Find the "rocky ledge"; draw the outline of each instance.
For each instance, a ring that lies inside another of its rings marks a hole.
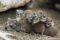
[[[31,1],[29,0],[0,0],[0,12],[2,12],[12,8],[17,8],[23,6]]]

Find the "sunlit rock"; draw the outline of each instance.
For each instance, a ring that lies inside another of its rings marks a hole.
[[[29,2],[31,1],[29,0],[0,0],[0,12],[6,11],[7,10],[11,8],[17,8],[23,6]]]
[[[4,31],[0,31],[0,40],[17,40],[16,36],[14,34]]]

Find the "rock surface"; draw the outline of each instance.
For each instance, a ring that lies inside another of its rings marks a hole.
[[[14,34],[4,31],[0,31],[0,40],[17,40],[16,36]]]
[[[7,10],[11,8],[15,8],[23,6],[29,2],[31,1],[29,0],[0,0],[0,12],[6,11]]]

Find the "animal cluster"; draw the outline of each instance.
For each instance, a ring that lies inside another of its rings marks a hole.
[[[5,30],[12,31],[14,30],[18,32],[21,31],[28,33],[31,33],[32,31],[39,34],[43,34],[51,36],[55,36],[57,33],[57,29],[55,28],[54,23],[51,18],[47,17],[42,10],[38,10],[34,11],[30,10],[26,10],[24,11],[20,9],[16,10],[16,18],[14,19],[8,18],[8,19],[5,25]]]

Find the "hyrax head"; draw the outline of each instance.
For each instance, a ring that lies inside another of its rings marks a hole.
[[[33,20],[33,24],[37,23],[41,21],[41,22],[45,22],[47,18],[45,14],[44,15],[44,11],[40,10],[38,10],[34,11],[34,12],[33,16],[34,14]]]
[[[14,19],[8,18],[8,19],[5,25],[5,30],[10,30],[15,28],[16,26],[16,20]]]
[[[18,23],[22,18],[24,15],[24,11],[20,9],[19,9],[17,10],[16,11],[16,19]]]
[[[31,10],[25,10],[25,12],[24,12],[26,15],[26,19],[27,19],[29,23],[31,23],[33,18],[33,11]]]
[[[20,16],[25,13],[24,12],[24,11],[20,9],[16,10],[16,16]]]
[[[47,18],[46,22],[46,26],[49,27],[54,27],[54,25],[55,25],[53,20],[51,19],[53,18],[48,17],[50,18]]]

